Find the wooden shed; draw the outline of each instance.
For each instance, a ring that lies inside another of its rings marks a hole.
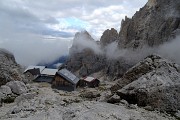
[[[91,77],[86,77],[82,79],[81,80],[79,85],[82,87],[85,87],[86,86],[94,88],[94,87],[98,87],[100,82],[97,78]]]
[[[80,79],[77,77],[72,73],[68,70],[66,69],[62,69],[58,71],[55,76],[53,81],[52,82],[52,87],[58,89],[68,91],[72,91],[76,90],[78,83]]]

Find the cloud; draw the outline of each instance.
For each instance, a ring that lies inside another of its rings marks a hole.
[[[23,29],[23,31],[17,24],[14,24],[14,21],[11,20],[12,18],[8,16],[3,16],[4,21],[0,20],[0,27],[0,48],[4,48],[9,50],[10,51],[15,55],[17,62],[21,64],[22,65],[35,65],[41,62],[41,63],[44,62],[44,63],[53,61],[54,60],[63,55],[67,55],[68,53],[68,49],[70,41],[71,38],[61,38],[57,36],[64,36],[62,35],[58,35],[55,37],[53,36],[56,36],[51,34],[55,34],[55,32],[51,33],[51,29],[48,33],[47,31],[48,35],[45,35],[45,33],[38,34],[27,29]],[[56,33],[58,34],[60,34],[60,32]],[[44,29],[47,30],[49,29]]]
[[[146,0],[139,1],[135,0],[111,0],[111,2],[106,1],[102,0],[68,0],[64,1],[60,0],[38,0],[34,1],[30,0],[1,0],[0,3],[0,47],[7,49],[14,53],[16,58],[19,63],[25,65],[32,64],[36,64],[41,61],[45,59],[45,62],[50,61],[63,54],[68,54],[68,46],[70,45],[72,38],[76,32],[86,29],[94,36],[99,39],[104,30],[114,27],[114,28],[119,29],[121,20],[126,15],[130,17],[141,7],[148,1]]]
[[[13,11],[15,12],[10,15],[16,16],[13,18],[20,18],[18,17],[24,18],[24,22],[28,22],[27,11],[39,20],[34,20],[32,21],[32,18],[29,19],[32,23],[27,24],[32,28],[39,28],[44,27],[44,23],[47,25],[51,27],[51,29],[55,29],[58,28],[54,26],[62,26],[62,24],[60,20],[58,23],[58,19],[63,19],[68,22],[69,18],[75,18],[74,22],[77,20],[81,20],[82,25],[83,24],[85,23],[90,25],[87,26],[89,27],[85,26],[82,28],[86,29],[94,34],[99,38],[104,30],[113,27],[117,29],[119,29],[121,20],[126,15],[130,17],[141,7],[148,1],[146,0],[141,0],[141,2],[140,2],[136,0],[113,0],[109,2],[102,0],[83,0],[85,1],[77,0],[70,0],[66,1],[58,0],[45,0],[47,1],[41,0],[34,1],[28,0],[8,0],[4,1],[1,1],[1,6],[4,6],[5,9],[14,9],[11,11],[6,11],[6,13],[10,13]],[[75,34],[75,31],[81,31],[82,26],[79,23],[79,27],[78,29],[78,25],[73,25],[70,27],[59,29],[61,30],[70,31],[74,31],[73,34]],[[23,16],[18,16],[17,13],[21,13],[18,11],[25,11]],[[39,25],[35,24],[36,22],[39,23]],[[75,29],[73,30],[67,30],[69,29]],[[40,25],[41,22],[43,25]]]
[[[95,40],[94,42],[94,40],[89,34],[87,31],[83,31],[78,33],[75,35],[74,41],[73,39],[73,44],[71,45],[73,45],[70,51],[73,52],[81,52],[85,49],[88,48],[92,50],[97,54],[103,54],[102,50],[101,49],[100,44],[99,46]]]
[[[39,63],[47,63],[51,62],[55,60],[61,56],[69,54],[68,53],[68,51],[70,40],[64,40],[56,38],[43,38],[42,36],[38,36],[34,34],[29,34],[24,32],[24,33],[17,34],[13,35],[13,36],[17,38],[17,40],[13,40],[13,38],[7,38],[6,40],[2,40],[2,39],[0,36],[1,42],[0,47],[3,48],[8,48],[8,50],[12,51],[12,52],[16,57],[17,62],[21,64],[22,65],[35,65]]]
[[[118,47],[118,43],[116,42],[110,43],[110,44],[106,46],[105,53],[106,57],[109,59],[118,59],[122,57],[125,58],[126,61],[131,63],[134,64],[138,63],[139,61],[143,59],[149,55],[153,54],[157,54],[161,56],[178,64],[180,64],[180,46],[179,48],[180,42],[180,36],[177,36],[176,38],[159,46],[154,47],[144,46],[142,48],[136,49],[119,49]]]
[[[175,39],[170,42],[168,42],[160,46],[158,50],[158,53],[164,57],[169,59],[179,64],[180,64],[180,51],[179,53],[180,49],[180,46],[179,48],[180,42],[180,36],[177,36]]]

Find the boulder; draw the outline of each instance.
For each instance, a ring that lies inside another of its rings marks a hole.
[[[11,81],[7,83],[6,86],[10,87],[13,93],[17,94],[18,95],[23,94],[21,93],[26,93],[27,92],[27,88],[25,84],[23,82],[19,81]]]
[[[12,94],[11,88],[5,85],[2,85],[0,88],[0,92],[6,95],[6,96]]]
[[[155,109],[168,112],[173,113],[177,112],[180,108],[180,74],[178,70],[179,66],[180,65],[178,65],[160,57],[161,56],[154,55],[150,55],[152,56],[149,56],[144,60],[139,63],[129,70],[124,76],[119,83],[123,83],[123,88],[119,89],[117,93],[121,98],[126,100],[131,104],[136,104],[140,106],[150,106],[154,109]]]
[[[93,90],[86,90],[88,91],[84,91],[84,92],[80,94],[80,97],[91,99],[95,98],[100,97],[100,95],[99,91]]]
[[[17,97],[16,97],[15,101],[16,103],[20,103],[21,101],[26,100],[32,99],[38,94],[34,92],[31,93],[24,93]]]
[[[120,96],[119,96],[115,94],[114,95],[110,97],[107,101],[109,103],[114,103],[112,104],[120,102],[121,99]]]

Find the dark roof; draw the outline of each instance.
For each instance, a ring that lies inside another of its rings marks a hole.
[[[36,69],[39,68],[41,74],[41,72],[47,67],[45,66],[28,66],[24,72],[25,73],[30,70],[32,69]]]
[[[65,79],[72,83],[73,84],[77,84],[80,79],[68,70],[66,69],[62,69],[58,71],[57,74],[61,76]]]
[[[36,68],[28,70],[32,75],[40,75],[40,69],[39,68]],[[27,71],[26,70],[26,72],[27,72]]]

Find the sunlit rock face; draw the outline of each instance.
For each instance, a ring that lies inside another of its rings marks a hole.
[[[157,5],[157,0],[149,0],[147,4],[146,4],[149,8],[153,7]]]
[[[149,0],[147,4],[142,8],[138,11],[135,14],[132,18],[127,18],[126,16],[125,20],[122,20],[121,25],[121,29],[119,35],[120,40],[119,42],[119,46],[124,47],[131,47],[135,48],[143,46],[143,45],[156,46],[161,44],[172,39],[172,38],[176,36],[176,31],[180,28],[179,23],[180,25],[180,1],[178,0]]]

